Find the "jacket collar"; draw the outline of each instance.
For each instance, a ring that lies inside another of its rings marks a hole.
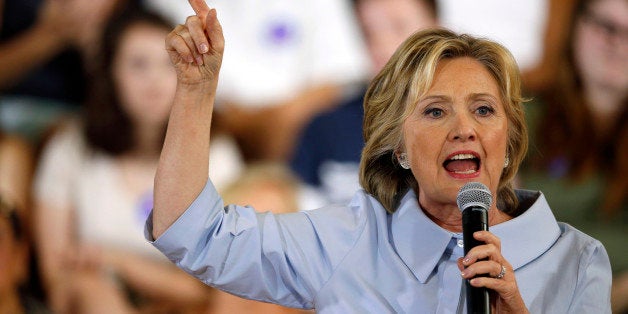
[[[441,227],[434,223],[420,208],[414,191],[410,190],[403,197],[397,210],[392,216],[390,225],[393,244],[399,256],[419,281],[425,283],[436,267],[451,240],[456,234]],[[517,194],[522,206],[530,206],[521,215],[503,223],[489,227],[490,231],[500,238],[502,246],[502,254],[515,270],[534,260],[550,248],[560,235],[560,229],[542,193],[533,191],[518,190]]]

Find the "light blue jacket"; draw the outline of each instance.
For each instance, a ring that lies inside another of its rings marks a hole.
[[[388,214],[378,201],[362,190],[358,191],[349,206],[335,206],[289,214],[256,213],[251,207],[226,206],[209,180],[203,191],[181,217],[153,244],[182,269],[210,285],[243,297],[307,309],[314,308],[320,313],[466,313],[464,285],[455,261],[463,255],[462,236],[443,229],[430,220],[419,207],[414,191],[407,192],[395,214]],[[516,218],[491,227],[490,231],[501,239],[503,255],[513,266],[521,295],[531,313],[610,313],[611,270],[607,253],[601,243],[570,226],[556,221],[542,193],[520,190],[516,192],[526,211]],[[146,238],[152,241],[152,214],[146,225]]]

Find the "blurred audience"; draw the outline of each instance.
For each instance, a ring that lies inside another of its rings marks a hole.
[[[542,190],[549,195],[548,199],[558,219],[572,224],[602,242],[609,254],[614,274],[613,307],[619,314],[628,311],[628,251],[625,247],[624,239],[628,238],[628,103],[628,2],[624,0],[582,0],[577,2],[574,17],[569,29],[568,43],[557,66],[558,70],[555,84],[538,95],[528,106],[528,119],[533,137],[527,168],[521,172],[521,183],[526,187]]]
[[[83,118],[63,124],[47,142],[41,157],[35,180],[34,200],[36,212],[36,235],[43,277],[51,308],[59,313],[126,313],[140,311],[151,313],[189,313],[206,307],[208,288],[171,264],[143,238],[143,225],[152,206],[152,190],[154,177],[176,84],[176,75],[164,47],[164,38],[173,26],[155,14],[130,9],[112,18],[104,31],[99,53],[94,61],[94,75]]]
[[[208,3],[217,9],[224,32],[226,44],[219,82],[217,106],[214,116],[230,132],[238,139],[247,160],[263,160],[288,161],[293,151],[298,134],[314,115],[337,104],[346,91],[365,76],[368,64],[349,0],[321,0],[315,1],[275,0],[271,1],[245,0],[217,0]],[[174,20],[179,24],[192,14],[186,1],[146,0],[146,4],[172,14]]]
[[[252,206],[261,213],[266,212],[286,214],[298,211],[298,191],[299,181],[289,168],[280,163],[264,162],[250,164],[239,178],[226,187],[222,193],[226,204],[235,204],[243,206]],[[245,299],[217,290],[212,291],[211,303],[208,313],[215,314],[248,313],[281,314],[313,313],[312,312],[284,307],[278,305]]]
[[[437,0],[439,9],[439,16],[442,25],[453,30],[490,38],[503,44],[513,53],[521,70],[524,88],[530,92],[535,92],[544,88],[551,83],[556,74],[555,64],[561,57],[562,48],[566,45],[567,29],[572,13],[575,0],[538,0],[516,1],[486,0]]]
[[[0,130],[0,313],[47,313],[43,303],[44,296],[40,284],[36,256],[32,254],[31,189],[34,162],[33,151],[28,143],[18,136],[6,134]]]
[[[42,302],[33,296],[28,289],[29,266],[29,252],[28,237],[24,228],[25,224],[21,220],[18,212],[15,206],[11,205],[0,195],[0,313],[13,314],[40,314],[51,313]]]
[[[543,30],[541,34],[539,52],[533,63],[526,66],[521,67],[524,92],[529,93],[538,93],[543,91],[548,87],[554,85],[557,78],[558,64],[563,57],[563,53],[569,43],[569,28],[574,13],[576,0],[546,0],[545,11],[545,18]],[[524,25],[523,30],[529,29]]]
[[[503,1],[497,0],[478,0],[472,1],[466,0],[436,0],[438,4],[440,21],[442,25],[452,30],[490,38],[501,43],[511,51],[521,69],[525,69],[534,66],[540,57],[543,49],[542,42],[545,26],[550,15],[549,10],[549,3],[554,0]]]
[[[0,194],[5,202],[16,208],[20,211],[19,215],[28,227],[31,218],[31,214],[29,210],[31,207],[31,186],[35,162],[31,145],[22,138],[16,135],[11,135],[0,130]]]
[[[6,132],[16,132],[35,142],[40,140],[41,133],[46,131],[59,117],[75,112],[83,102],[86,89],[86,63],[93,59],[93,53],[97,50],[100,33],[104,24],[121,0],[0,0],[0,123]]]
[[[292,171],[281,163],[271,162],[256,162],[248,165],[240,176],[220,191],[229,200],[228,204],[251,205],[259,211],[270,211],[274,213],[289,213],[299,211],[298,198],[298,189],[299,183],[298,179]]]
[[[320,114],[311,121],[300,136],[291,164],[292,169],[299,175],[300,179],[313,188],[328,203],[343,203],[348,201],[359,187],[358,176],[360,156],[364,144],[362,134],[363,104],[363,96],[366,90],[367,80],[381,70],[402,41],[415,31],[437,25],[435,1],[425,0],[354,0],[354,7],[372,65],[369,76],[357,94],[342,101],[340,105]]]

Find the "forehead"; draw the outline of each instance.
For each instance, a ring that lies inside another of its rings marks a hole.
[[[432,83],[426,94],[439,93],[459,93],[463,92],[468,93],[486,93],[498,97],[500,93],[499,85],[497,81],[485,65],[474,59],[469,57],[456,57],[458,58],[444,59],[439,61],[435,70]]]

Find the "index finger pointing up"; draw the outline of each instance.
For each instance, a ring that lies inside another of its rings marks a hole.
[[[205,1],[206,0],[188,0],[191,5],[197,16],[203,21],[205,21],[210,9],[207,5]]]

